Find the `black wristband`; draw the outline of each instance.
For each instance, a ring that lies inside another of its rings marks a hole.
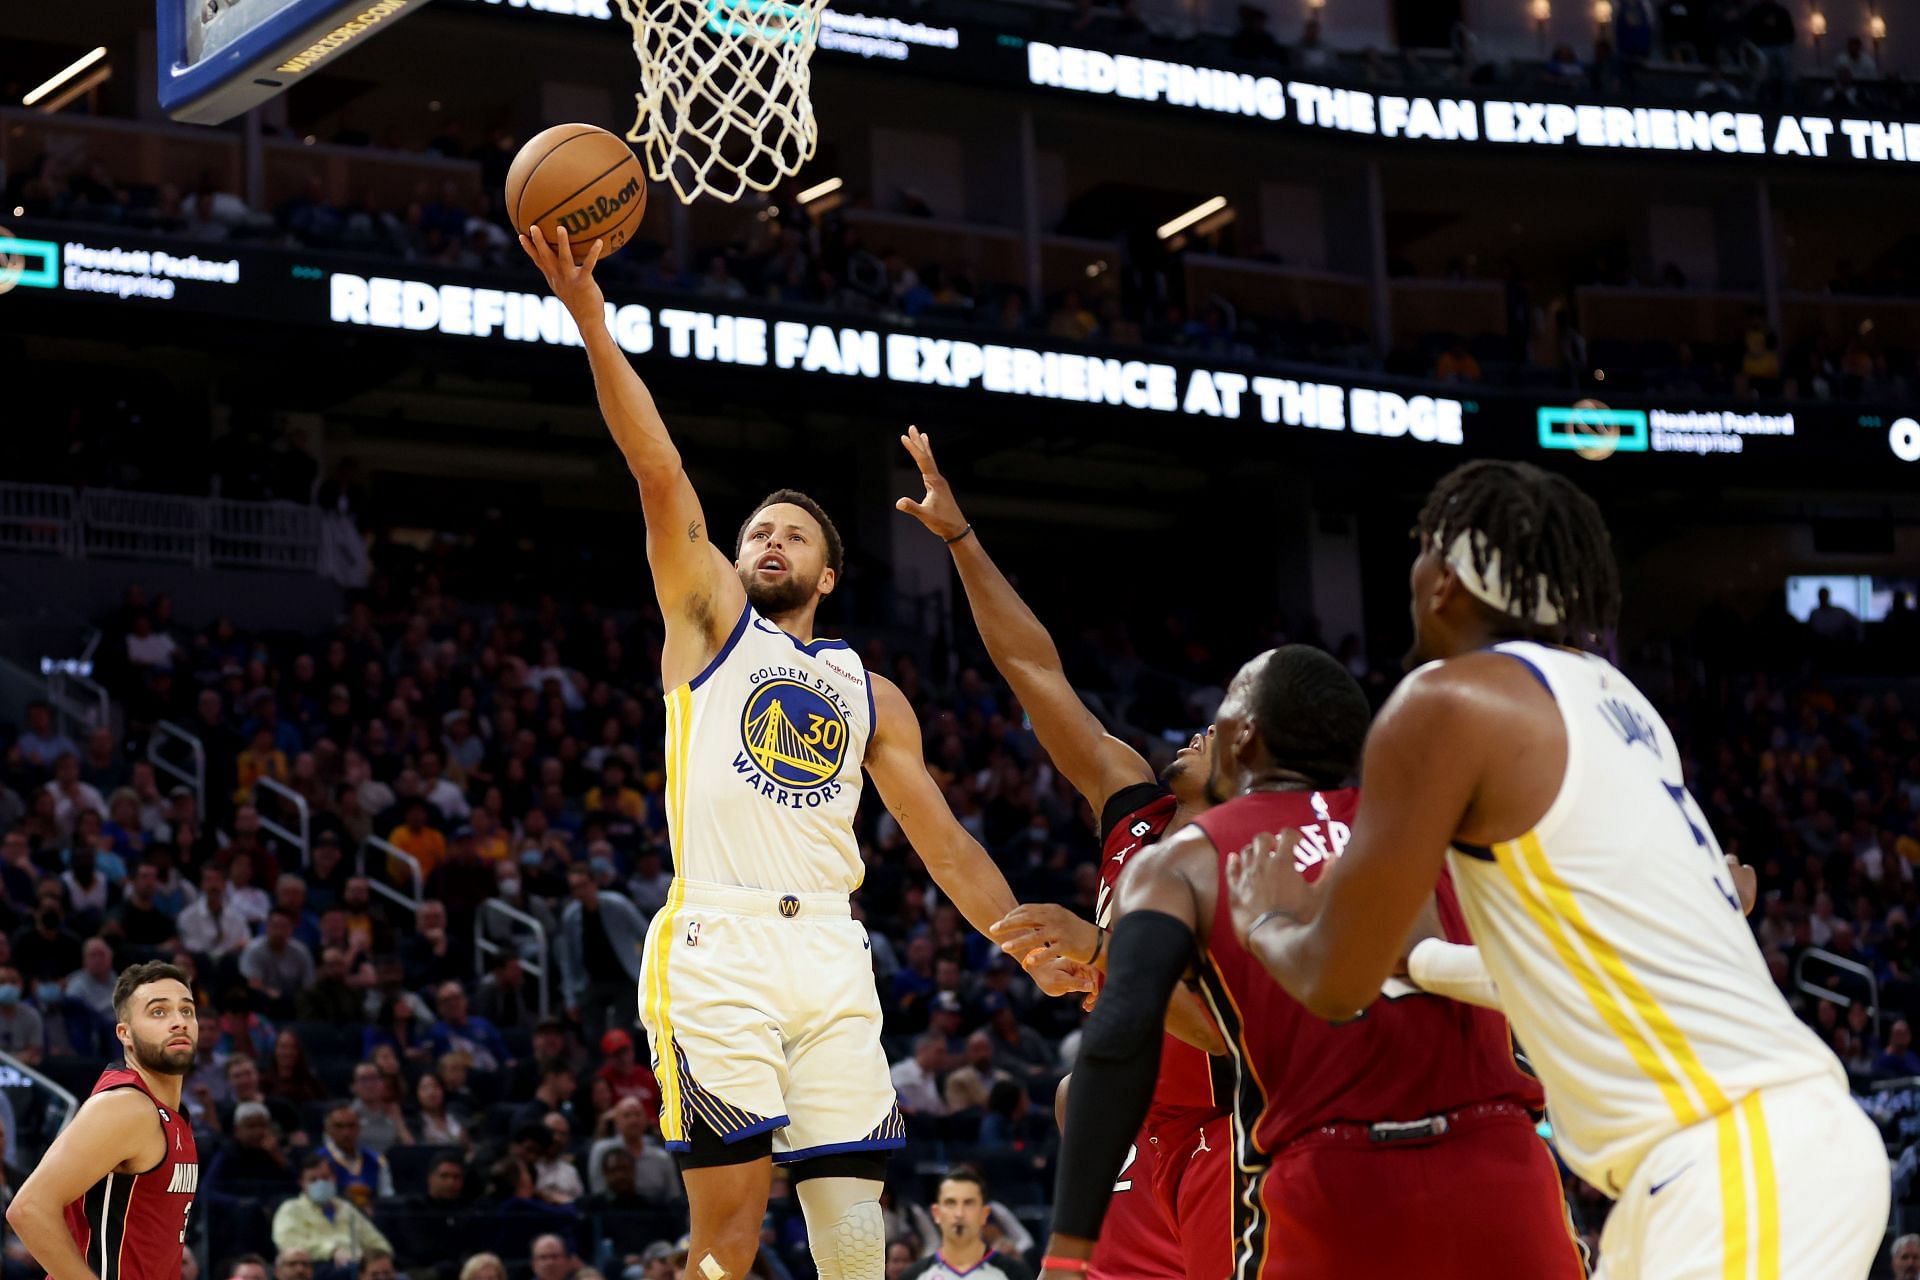
[[[1192,927],[1163,912],[1139,911],[1123,916],[1111,939],[1108,982],[1086,1028],[1074,1076],[1057,1172],[1053,1228],[1059,1234],[1095,1240],[1126,1153],[1149,1109],[1158,1073],[1167,1005],[1192,956],[1195,944]]]
[[[951,546],[962,540],[973,532],[973,526],[970,521],[963,530],[958,534],[950,538],[942,539],[946,544]]]
[[[1095,949],[1086,963],[1090,966],[1096,965],[1102,953],[1105,949],[1107,940],[1107,930],[1096,927],[1097,937]]]

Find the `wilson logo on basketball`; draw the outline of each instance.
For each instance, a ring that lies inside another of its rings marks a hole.
[[[641,184],[639,177],[635,177],[611,196],[599,196],[587,204],[561,215],[558,220],[566,229],[570,236],[577,236],[596,226],[617,221],[622,210],[640,194]]]

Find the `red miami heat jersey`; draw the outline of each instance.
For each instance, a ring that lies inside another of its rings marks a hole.
[[[1310,882],[1344,849],[1360,793],[1350,790],[1257,792],[1220,805],[1195,820],[1219,852],[1219,903],[1200,969],[1202,986],[1235,1058],[1234,1138],[1241,1169],[1258,1174],[1272,1153],[1309,1130],[1334,1122],[1414,1121],[1484,1102],[1506,1101],[1537,1110],[1545,1104],[1541,1086],[1515,1066],[1506,1021],[1499,1014],[1424,993],[1396,980],[1359,1017],[1340,1023],[1324,1022],[1288,996],[1234,935],[1225,876],[1225,854],[1244,848],[1256,835],[1298,828],[1303,836],[1294,859]],[[1471,941],[1449,879],[1443,874],[1435,892],[1443,930],[1452,942]]]
[[[197,1192],[199,1169],[195,1140],[187,1117],[155,1099],[137,1073],[123,1066],[103,1071],[91,1095],[122,1088],[136,1089],[153,1101],[167,1144],[166,1153],[153,1168],[138,1174],[110,1172],[83,1195],[65,1207],[65,1217],[72,1238],[98,1280],[179,1280],[188,1215]]]
[[[1224,1110],[1215,1101],[1208,1055],[1167,1035],[1151,1110],[1122,1170],[1089,1269],[1090,1280],[1187,1280],[1189,1270],[1177,1230],[1155,1189],[1161,1154],[1186,1145],[1181,1141]],[[1161,786],[1144,783],[1121,790],[1109,799],[1102,815],[1103,839],[1095,922],[1102,928],[1110,928],[1116,885],[1132,857],[1162,836],[1177,808],[1176,798]]]

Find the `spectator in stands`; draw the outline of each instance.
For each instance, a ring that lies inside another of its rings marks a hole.
[[[122,757],[112,729],[102,726],[91,731],[80,764],[80,778],[103,796],[108,796],[128,783],[130,775],[128,766]]]
[[[350,1108],[359,1121],[358,1132],[359,1143],[366,1151],[381,1157],[393,1147],[414,1145],[414,1138],[406,1123],[398,1100],[392,1096],[391,1083],[373,1062],[361,1062],[354,1069],[351,1086],[354,1098]]]
[[[166,631],[155,631],[150,614],[143,612],[135,616],[125,640],[125,647],[128,660],[135,668],[172,668],[179,647]]]
[[[474,1068],[483,1071],[497,1070],[510,1064],[510,1055],[500,1031],[483,1018],[469,1014],[467,993],[456,979],[441,984],[435,993],[439,1018],[431,1028],[430,1038],[435,1056],[443,1055],[457,1048],[469,1053]]]
[[[224,1075],[228,1097],[214,1112],[216,1127],[228,1132],[234,1131],[238,1106],[257,1101],[265,1106],[274,1125],[290,1145],[305,1146],[307,1141],[298,1108],[293,1101],[277,1093],[268,1095],[262,1087],[262,1073],[254,1058],[237,1054],[225,1062]]]
[[[1833,602],[1830,589],[1822,587],[1818,590],[1816,607],[1808,614],[1808,627],[1817,638],[1830,644],[1857,641],[1861,635],[1861,624],[1857,616],[1849,610]]]
[[[938,1117],[947,1113],[937,1079],[946,1061],[946,1042],[944,1036],[930,1031],[915,1042],[913,1055],[895,1064],[890,1072],[902,1112],[910,1116]]]
[[[1544,83],[1550,87],[1565,90],[1579,87],[1585,83],[1586,74],[1572,46],[1566,43],[1561,43],[1554,46],[1551,56],[1542,67],[1541,76]]]
[[[1914,1049],[1911,1027],[1905,1019],[1898,1019],[1889,1028],[1886,1049],[1872,1062],[1872,1076],[1877,1079],[1883,1079],[1920,1076],[1920,1053]]]
[[[991,1034],[984,1028],[975,1031],[967,1037],[964,1063],[948,1075],[943,1094],[946,1109],[949,1114],[968,1112],[983,1114],[988,1103],[993,1085],[1000,1080],[1012,1078],[994,1065],[995,1049]]]
[[[256,1253],[246,1253],[234,1257],[227,1266],[226,1273],[230,1280],[269,1280],[267,1264],[265,1258]]]
[[[315,980],[315,969],[312,956],[306,946],[293,937],[295,917],[284,908],[274,907],[266,918],[264,933],[247,944],[240,953],[239,970],[252,989],[262,1011],[272,1017],[289,1018],[294,1016],[296,1001]]]
[[[964,1010],[963,1002],[955,990],[944,989],[936,992],[929,1004],[929,1031],[941,1038],[943,1046],[942,1071],[945,1062],[964,1055],[964,1038],[960,1032]],[[959,982],[959,968],[952,960],[943,960],[937,963],[937,971],[943,968],[955,975],[952,981]]]
[[[236,782],[234,798],[236,804],[245,804],[253,798],[255,785],[263,779],[285,785],[291,780],[287,753],[276,745],[274,724],[257,724],[250,735],[248,748],[240,754],[236,762]]]
[[[645,1066],[638,1063],[633,1038],[629,1032],[616,1028],[607,1031],[600,1039],[600,1052],[604,1061],[595,1075],[608,1082],[615,1103],[630,1099],[638,1101],[645,1109],[650,1121],[657,1116],[660,1100],[659,1087],[651,1071]]]
[[[509,1280],[508,1273],[504,1263],[497,1255],[490,1253],[478,1253],[469,1258],[461,1265],[458,1280]]]
[[[1247,61],[1267,62],[1284,65],[1288,59],[1286,51],[1269,31],[1269,16],[1265,9],[1252,4],[1241,4],[1237,10],[1237,26],[1228,43],[1229,52],[1236,58]]]
[[[981,1003],[994,1044],[994,1061],[997,1068],[1018,1080],[1034,1080],[1048,1075],[1052,1071],[1053,1050],[1034,1028],[1019,1022],[1009,1002],[999,994],[989,994]]]
[[[77,754],[69,751],[61,754],[54,759],[52,779],[45,785],[45,790],[54,797],[54,818],[61,836],[68,839],[72,836],[77,819],[82,812],[92,812],[103,820],[108,816],[104,799],[97,789],[83,781],[80,776],[80,761]]]
[[[1766,71],[1760,92],[1767,100],[1783,104],[1789,99],[1794,74],[1793,59],[1796,41],[1794,20],[1790,10],[1778,0],[1753,0],[1745,15],[1745,35],[1760,54]]]
[[[401,938],[401,957],[407,985],[412,988],[435,986],[450,980],[457,981],[472,962],[461,963],[449,932],[447,908],[440,900],[430,898],[422,902],[415,916],[415,930]]]
[[[249,847],[235,847],[230,844],[224,863],[227,876],[226,896],[239,911],[250,931],[263,928],[273,904],[266,891],[255,883],[255,855]],[[242,813],[247,813],[251,806],[242,808]]]
[[[577,1083],[573,1067],[563,1059],[554,1058],[540,1064],[540,1081],[531,1098],[520,1106],[513,1114],[511,1129],[517,1134],[529,1128],[541,1126],[550,1114],[571,1115]]]
[[[81,939],[66,927],[61,891],[55,886],[47,886],[49,892],[39,892],[32,926],[20,929],[12,936],[9,948],[13,966],[26,981],[34,983],[62,980],[83,962]]]
[[[318,915],[308,909],[308,885],[299,875],[284,871],[278,878],[274,887],[274,905],[288,912],[294,922],[293,937],[307,947],[311,953],[317,954],[321,944]]]
[[[1920,1234],[1905,1234],[1895,1240],[1891,1246],[1889,1252],[1892,1280],[1920,1280]]]
[[[1879,79],[1880,71],[1875,53],[1869,50],[1860,36],[1855,35],[1848,38],[1844,51],[1836,57],[1833,64],[1836,75],[1844,69],[1855,81]]]
[[[142,862],[133,868],[126,895],[117,909],[111,927],[128,949],[127,962],[135,963],[172,950],[175,944],[177,911],[167,911],[158,900],[160,881],[158,869],[150,862]]]
[[[329,1258],[335,1266],[343,1267],[360,1261],[369,1250],[392,1251],[386,1238],[340,1189],[335,1179],[337,1170],[330,1151],[312,1154],[302,1163],[300,1182],[302,1194],[283,1203],[273,1216],[272,1239],[279,1251],[303,1249],[312,1257]]]
[[[109,1057],[119,1050],[113,1032],[117,1019],[113,1005],[113,993],[116,977],[112,950],[103,938],[86,939],[82,949],[82,967],[64,980],[59,1008],[71,1053]]]
[[[239,908],[227,897],[227,876],[217,867],[210,865],[202,870],[199,898],[182,911],[177,921],[177,931],[180,943],[195,954],[216,958],[237,953],[251,940],[251,933]]]
[[[577,1020],[589,1042],[597,1042],[610,1025],[609,1019],[617,1009],[624,1023],[633,1017],[635,987],[639,980],[640,953],[647,927],[645,919],[625,896],[602,888],[589,867],[576,864],[568,869],[567,881],[571,899],[562,914],[558,953],[569,1017]]]
[[[1457,338],[1437,358],[1434,369],[1434,376],[1437,381],[1452,383],[1456,382],[1477,383],[1482,381],[1481,366],[1463,338]]]
[[[990,1094],[987,1112],[981,1123],[979,1138],[981,1147],[991,1149],[1017,1149],[1034,1138],[1030,1097],[1026,1088],[1013,1080],[1004,1080],[995,1084]]]
[[[325,1139],[321,1150],[331,1164],[333,1180],[343,1194],[364,1209],[370,1209],[375,1200],[391,1198],[393,1194],[390,1167],[384,1155],[365,1149],[361,1144],[361,1123],[359,1114],[352,1105],[338,1105],[329,1111],[325,1120]]]
[[[45,1028],[39,1011],[25,1001],[21,973],[12,967],[0,966],[0,1050],[16,1057],[29,1065],[38,1065],[44,1052]]]
[[[78,756],[79,748],[63,733],[56,729],[50,705],[42,701],[34,701],[29,704],[26,711],[26,726],[16,741],[23,762],[47,770],[62,755]]]
[[[67,851],[66,858],[68,864],[59,881],[71,909],[73,928],[82,935],[92,934],[104,923],[110,906],[115,900],[108,877],[98,867],[98,855],[92,843],[93,829],[98,827],[98,816],[89,813],[83,816],[74,846]]]
[[[276,1258],[274,1274],[275,1280],[313,1280],[314,1270],[311,1256],[306,1249],[296,1248],[287,1250],[279,1250]]]
[[[531,1029],[538,1017],[532,993],[527,986],[522,958],[516,950],[502,948],[491,956],[489,974],[478,983],[473,1002],[477,1013],[502,1030]]]
[[[392,1253],[381,1249],[370,1249],[366,1251],[357,1274],[357,1280],[398,1280],[395,1259]]]
[[[549,1234],[540,1237],[534,1241],[530,1252],[531,1257],[533,1280],[568,1280],[580,1267],[579,1260],[573,1256],[571,1249],[559,1235]]]
[[[527,1130],[531,1143],[530,1157],[535,1179],[536,1193],[551,1204],[570,1205],[585,1195],[585,1186],[570,1154],[571,1128],[566,1115],[552,1110],[544,1118],[536,1134],[533,1126]]]
[[[416,796],[406,802],[404,822],[392,830],[387,837],[388,842],[417,860],[423,878],[430,876],[446,856],[447,846],[445,836],[438,830],[428,825],[430,806],[426,800]]]
[[[654,1118],[638,1099],[628,1098],[616,1103],[612,1111],[614,1134],[595,1142],[589,1151],[587,1161],[590,1190],[597,1194],[607,1191],[603,1161],[608,1154],[617,1150],[629,1159],[635,1192],[643,1201],[653,1205],[669,1204],[684,1198],[683,1186],[672,1157],[653,1137]]]
[[[421,1145],[462,1146],[471,1144],[471,1136],[464,1121],[450,1106],[446,1088],[438,1076],[430,1071],[421,1074],[414,1088],[414,1098],[416,1110],[415,1130]]]
[[[303,1043],[297,1033],[291,1030],[281,1030],[275,1038],[271,1063],[262,1073],[261,1087],[271,1096],[282,1097],[294,1103],[304,1103],[324,1100],[327,1095],[324,1087],[312,1068]]]
[[[207,1168],[207,1188],[230,1196],[278,1201],[297,1193],[300,1181],[287,1150],[273,1124],[268,1106],[260,1100],[240,1102],[233,1110],[229,1140],[215,1152]]]

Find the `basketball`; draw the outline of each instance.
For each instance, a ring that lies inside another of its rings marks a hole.
[[[617,251],[639,228],[647,200],[646,178],[642,165],[626,141],[606,129],[583,123],[554,125],[533,137],[520,149],[509,170],[505,187],[506,206],[517,233],[536,223],[550,244],[558,245],[557,229],[565,226],[575,260],[584,260],[594,239],[604,239],[603,257]]]

